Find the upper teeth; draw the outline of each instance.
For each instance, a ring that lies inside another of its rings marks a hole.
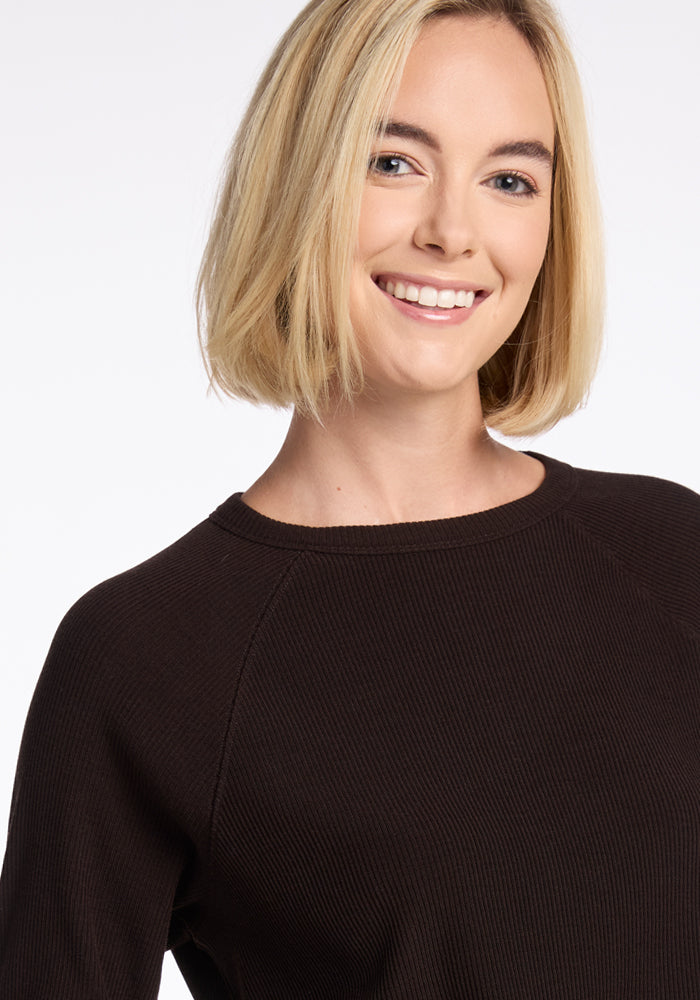
[[[425,306],[449,309],[456,307],[464,307],[469,308],[473,305],[475,298],[475,291],[444,289],[439,290],[429,285],[419,286],[409,283],[378,280],[378,284],[381,289],[396,298],[418,303]]]

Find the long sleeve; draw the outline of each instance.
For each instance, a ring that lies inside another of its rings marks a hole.
[[[15,786],[0,901],[0,937],[4,943],[0,969],[0,995],[15,1000],[55,997],[61,1000],[149,1000],[156,997],[176,887],[188,850],[149,766],[157,757],[158,731],[144,724],[147,714],[154,715],[146,677],[140,690],[131,671],[122,671],[117,660],[104,657],[111,637],[96,638],[83,624],[80,606],[68,617],[57,634],[32,703],[22,744]]]
[[[211,905],[221,878],[209,865],[211,825],[223,751],[244,658],[261,612],[296,554],[281,548],[260,559],[260,550],[207,521],[146,562],[94,588],[71,609],[58,629],[31,705],[20,752],[0,894],[0,997],[6,1000],[152,1000],[157,994],[164,950],[173,948],[195,996],[219,997],[212,939],[222,922],[221,912]],[[212,927],[201,927],[204,914]],[[223,996],[234,995],[227,984]]]

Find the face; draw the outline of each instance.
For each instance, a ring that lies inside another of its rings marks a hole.
[[[478,393],[477,371],[513,331],[524,311],[543,260],[549,231],[554,123],[543,77],[531,49],[507,22],[450,15],[427,24],[410,53],[386,129],[374,144],[362,201],[358,241],[352,275],[350,315],[361,350],[367,384],[375,391],[463,392],[465,383]]]

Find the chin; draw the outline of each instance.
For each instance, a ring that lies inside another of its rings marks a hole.
[[[454,350],[454,344],[443,350],[438,344],[422,345],[423,349],[414,343],[410,350],[398,351],[391,357],[371,356],[370,352],[366,352],[363,367],[366,383],[378,392],[394,394],[402,392],[413,394],[425,394],[468,393],[470,388],[478,393],[478,371],[490,355],[488,351],[478,352],[470,349],[469,356]]]
[[[468,398],[471,389],[478,394],[478,373],[475,371],[456,378],[454,366],[446,367],[436,365],[422,367],[418,370],[407,368],[397,368],[390,372],[365,370],[365,378],[368,389],[375,394],[396,396],[402,394],[413,397],[444,396],[455,393],[461,398]]]

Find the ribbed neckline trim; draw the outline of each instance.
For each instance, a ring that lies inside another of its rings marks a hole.
[[[547,517],[558,509],[570,498],[576,487],[576,470],[566,464],[535,452],[526,452],[544,463],[546,473],[544,481],[534,492],[504,505],[480,512],[449,518],[388,524],[314,527],[278,521],[261,514],[244,503],[240,492],[233,495],[210,515],[210,520],[230,532],[259,543],[278,548],[334,552],[374,553],[464,546],[496,539],[521,530]]]

